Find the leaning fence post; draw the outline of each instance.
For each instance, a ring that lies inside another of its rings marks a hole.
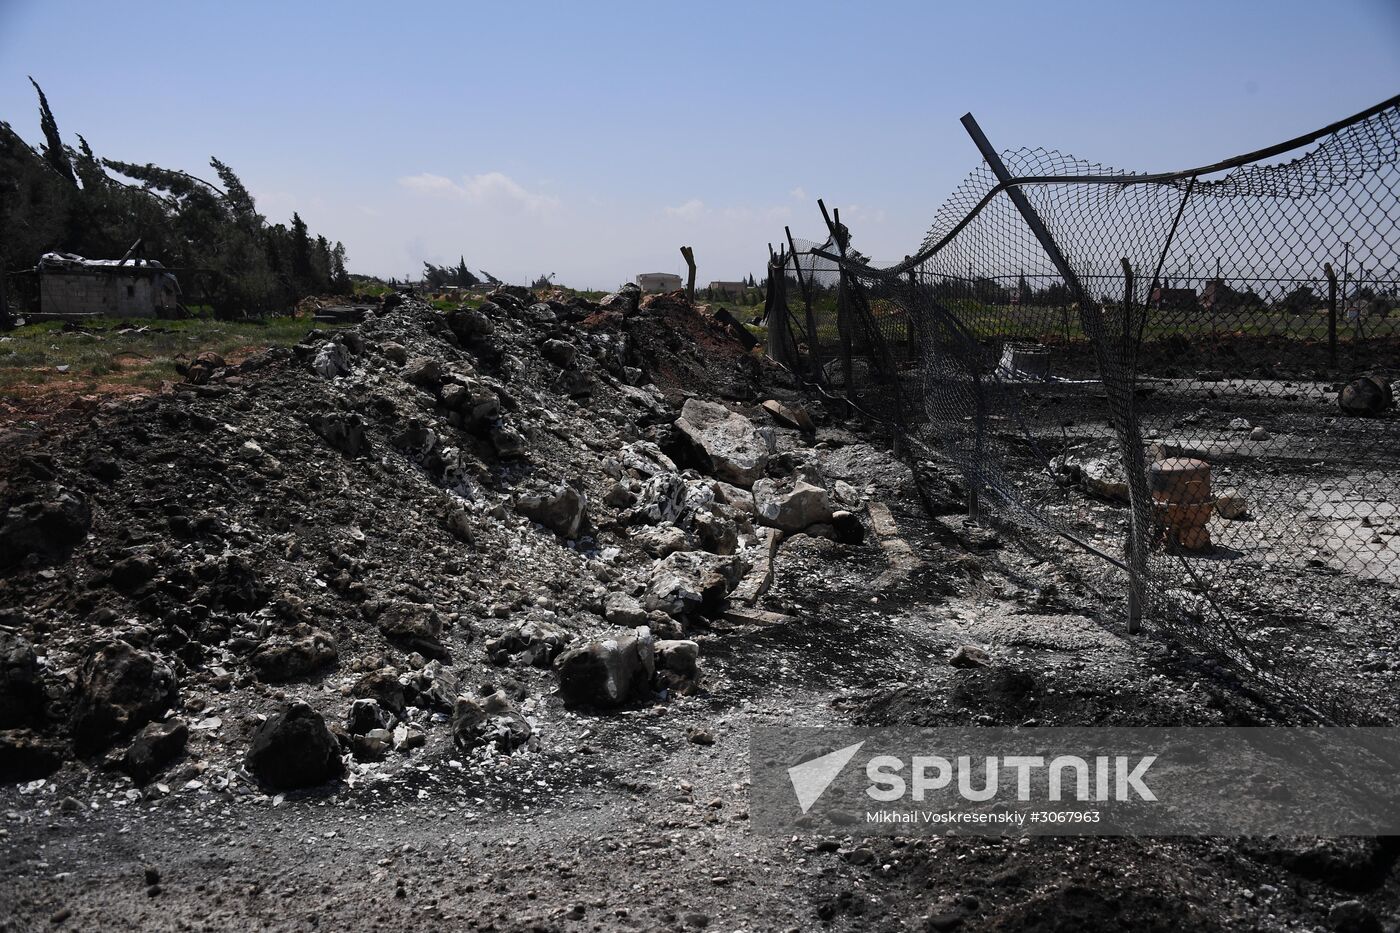
[[[1138,624],[1131,616],[1134,610],[1141,611],[1147,571],[1146,557],[1151,502],[1147,487],[1146,466],[1140,426],[1136,418],[1132,377],[1127,363],[1135,349],[1127,332],[1120,336],[1116,355],[1109,346],[1102,309],[1094,303],[1058,245],[975,120],[969,112],[962,117],[961,122],[1027,225],[1066,284],[1079,307],[1081,320],[1095,350],[1116,430],[1129,486],[1131,545],[1126,556],[1129,580],[1129,632],[1135,632]],[[1129,319],[1130,305],[1124,308],[1125,321]]]
[[[1324,266],[1324,272],[1329,284],[1328,303],[1328,330],[1329,364],[1331,369],[1335,371],[1338,365],[1337,360],[1337,277],[1331,265],[1328,261]]]
[[[840,340],[843,383],[846,401],[845,407],[848,415],[851,411],[850,397],[852,393],[853,370],[848,301],[847,273],[843,265],[839,270],[837,304],[837,321]],[[822,199],[817,202],[841,260],[845,259],[845,239],[841,232],[838,208],[830,216]]]

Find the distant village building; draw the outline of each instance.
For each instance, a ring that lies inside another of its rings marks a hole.
[[[1198,301],[1194,288],[1180,288],[1158,287],[1153,289],[1149,301],[1150,307],[1169,309],[1185,309],[1197,307]]]
[[[747,283],[743,281],[711,281],[707,287],[708,291],[716,295],[721,295],[736,299],[744,296],[747,288]]]
[[[36,269],[39,279],[39,310],[42,315],[140,317],[157,317],[173,313],[178,307],[180,291],[176,278],[157,261],[140,259],[130,260],[91,260],[72,254],[51,252],[42,256]]]
[[[644,293],[658,293],[674,291],[682,288],[683,284],[681,276],[668,273],[645,273],[637,275],[636,283]]]

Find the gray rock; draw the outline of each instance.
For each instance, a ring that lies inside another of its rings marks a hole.
[[[329,413],[316,413],[310,420],[310,425],[315,432],[331,446],[352,458],[369,451],[369,445],[365,423],[359,414]]]
[[[381,706],[377,699],[370,698],[353,700],[347,719],[347,731],[352,735],[364,735],[375,729],[388,729],[392,723],[391,714]]]
[[[441,363],[432,357],[419,356],[410,359],[404,366],[402,371],[405,379],[415,385],[437,391],[443,380],[443,373]]]
[[[1129,489],[1126,475],[1117,456],[1108,453],[1096,456],[1063,454],[1053,458],[1051,465],[1059,482],[1065,485],[1079,485],[1085,492],[1103,499],[1125,503],[1129,501]]]
[[[1228,425],[1229,430],[1242,432],[1251,430],[1252,426],[1248,419],[1241,417],[1236,417],[1231,420]]]
[[[1271,439],[1272,435],[1268,430],[1261,426],[1257,426],[1252,429],[1249,436],[1252,441],[1266,441]]]
[[[1219,495],[1215,504],[1215,511],[1223,518],[1229,520],[1241,519],[1247,516],[1249,507],[1247,498],[1236,490],[1230,489]]]
[[[87,501],[81,494],[54,486],[47,498],[9,506],[0,516],[0,567],[16,563],[33,553],[47,560],[62,560],[85,539],[91,522],[91,514]]]
[[[516,510],[528,518],[548,528],[565,539],[577,538],[587,520],[586,500],[580,492],[568,484],[562,484],[548,495],[529,495],[520,497],[516,502]]]
[[[1360,900],[1351,899],[1334,904],[1329,910],[1327,920],[1329,927],[1337,933],[1380,933],[1383,927],[1374,912]]]
[[[351,364],[350,355],[345,347],[341,343],[333,341],[324,341],[317,349],[313,357],[312,366],[313,371],[324,378],[333,378],[347,374],[351,371]]]
[[[125,753],[122,768],[137,784],[144,784],[161,771],[183,751],[187,743],[189,732],[187,725],[179,718],[164,722],[147,724],[134,738]]]
[[[528,443],[526,439],[521,433],[506,425],[496,425],[491,428],[489,435],[492,444],[497,456],[503,459],[517,459],[522,457],[528,452]]]
[[[694,515],[692,521],[695,536],[705,550],[715,554],[728,555],[737,553],[739,540],[737,527],[734,522],[723,516],[710,511],[704,511]]]
[[[338,742],[321,715],[304,702],[295,702],[269,717],[255,730],[246,759],[247,768],[262,782],[272,788],[293,789],[319,785],[344,774]]]
[[[699,675],[698,661],[700,650],[698,643],[692,640],[658,640],[655,644],[655,648],[658,670],[668,671],[687,679],[696,679]]]
[[[441,641],[442,621],[432,606],[402,601],[380,601],[368,602],[363,610],[375,622],[386,637],[428,657],[447,660],[449,655]]]
[[[577,348],[571,343],[557,339],[550,339],[545,341],[541,349],[543,357],[561,368],[567,369],[573,366],[577,357]]]
[[[353,756],[357,761],[372,762],[383,760],[393,748],[393,732],[386,728],[373,728],[362,734],[356,734],[351,736],[351,751]]]
[[[270,683],[281,682],[306,675],[334,663],[339,656],[334,638],[324,632],[316,629],[309,629],[303,632],[289,636],[275,636],[262,644],[250,657],[250,663],[256,671],[260,680]]]
[[[488,316],[481,309],[461,308],[447,314],[446,319],[451,331],[461,339],[469,343],[478,342],[492,335],[495,329],[494,325]]]
[[[519,712],[503,691],[498,690],[481,699],[458,697],[454,708],[451,725],[454,743],[461,750],[469,752],[486,745],[492,745],[503,755],[529,743],[533,730],[529,723]]]
[[[406,362],[408,357],[406,348],[400,343],[391,341],[383,343],[379,346],[379,350],[385,358],[394,363],[401,365]]]
[[[655,673],[654,641],[648,628],[641,627],[633,634],[594,642],[563,652],[554,664],[560,681],[560,692],[566,702],[586,704],[602,707],[614,707],[646,692]]]
[[[632,532],[630,540],[654,557],[665,557],[675,552],[689,549],[690,543],[684,531],[673,525],[660,525],[641,528]]]
[[[684,509],[687,497],[687,483],[678,473],[663,472],[650,476],[635,493],[636,504],[621,515],[619,519],[630,524],[653,524],[678,521]]]
[[[695,399],[687,399],[675,427],[688,442],[707,471],[716,478],[747,489],[763,476],[770,450],[749,419],[732,412],[720,405]]]
[[[513,655],[518,655],[521,662],[528,665],[540,667],[549,667],[557,656],[574,638],[573,634],[560,626],[544,620],[528,619],[518,625],[514,626],[497,638],[487,641],[485,648],[488,659],[499,665],[507,664]]]
[[[754,497],[758,521],[762,524],[788,532],[799,532],[815,524],[830,524],[833,512],[828,495],[822,488],[800,480],[796,482],[792,490],[785,493],[779,493],[777,484],[771,480],[763,479],[754,484]]]
[[[990,665],[989,655],[982,649],[973,645],[961,645],[949,659],[948,664],[956,668],[966,668],[985,667]]]
[[[606,619],[613,624],[630,628],[635,628],[645,624],[647,620],[647,613],[639,601],[627,594],[618,592],[612,592],[607,595],[604,605],[604,614]]]
[[[680,551],[672,554],[657,563],[651,573],[642,603],[647,610],[661,611],[675,617],[717,605],[737,584],[742,575],[743,566],[738,556],[713,554],[701,551]]]
[[[736,511],[751,515],[756,514],[756,508],[752,492],[722,481],[716,480],[711,484],[715,497],[715,501],[728,506]]]
[[[178,688],[174,671],[158,657],[136,649],[125,642],[113,641],[101,645],[82,665],[79,676],[78,699],[73,712],[73,731],[75,747],[81,755],[108,747],[115,738],[129,734],[149,722],[162,717],[167,710],[178,705]]]
[[[596,387],[596,383],[592,376],[580,369],[568,369],[560,373],[551,386],[551,392],[577,399],[582,399],[591,396]]]
[[[0,728],[10,728],[40,721],[44,711],[44,693],[40,679],[36,653],[30,644],[18,635],[0,629]]]

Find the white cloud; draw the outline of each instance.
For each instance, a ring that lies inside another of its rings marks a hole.
[[[800,186],[799,186],[792,189],[790,193],[791,198],[798,201],[804,201],[808,200],[808,196],[804,189]]]
[[[666,214],[688,221],[695,221],[704,215],[706,210],[704,202],[699,199],[691,199],[678,206],[665,208]]]
[[[559,199],[542,193],[529,191],[508,176],[500,172],[489,172],[475,175],[464,176],[460,184],[447,177],[429,173],[403,177],[398,180],[400,186],[424,195],[457,198],[476,204],[489,204],[519,206],[527,213],[541,215],[549,214],[561,206]]]

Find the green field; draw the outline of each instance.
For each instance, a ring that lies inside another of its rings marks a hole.
[[[0,395],[19,395],[22,387],[42,386],[53,381],[78,384],[75,389],[96,388],[100,385],[158,386],[162,380],[179,380],[175,365],[178,357],[193,359],[199,352],[212,351],[227,357],[268,347],[294,344],[317,324],[307,317],[277,317],[259,321],[230,322],[206,318],[179,320],[136,319],[128,320],[106,319],[67,327],[57,320],[23,326],[0,335]]]

